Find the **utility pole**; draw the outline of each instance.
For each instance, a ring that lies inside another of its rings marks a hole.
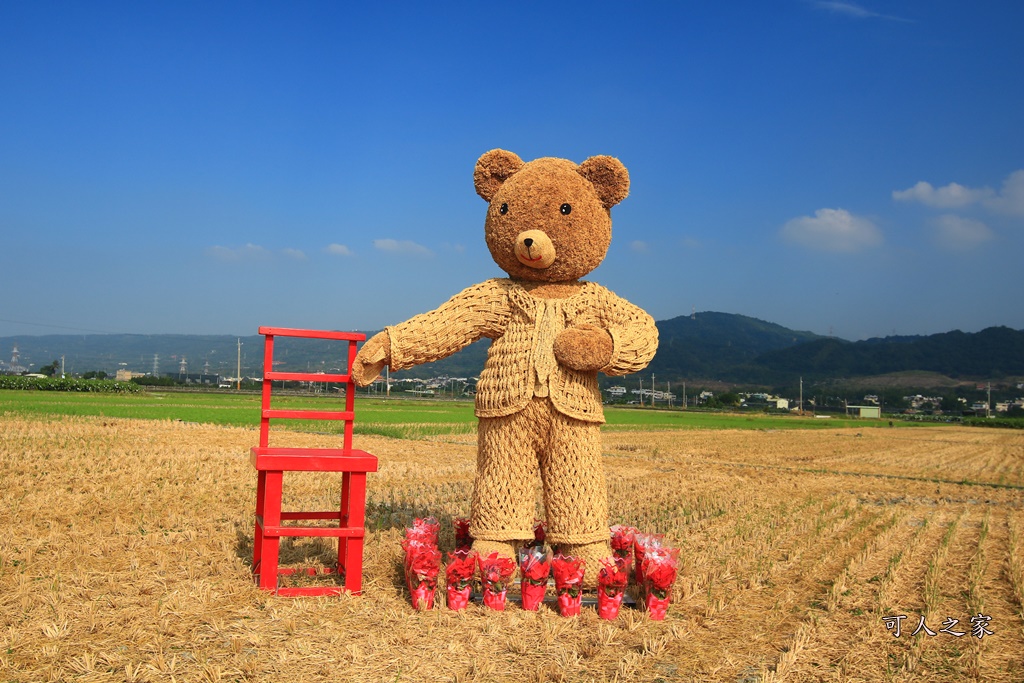
[[[639,379],[639,384],[640,388],[639,393],[639,406],[643,406],[642,382],[642,376],[641,376],[637,379]]]
[[[651,394],[652,392],[651,405],[654,408],[655,396],[655,376],[652,372]]]
[[[686,384],[684,380],[683,385],[682,397],[683,401],[683,407],[684,411],[686,409],[688,404],[686,392]]]
[[[240,362],[242,341],[241,342],[239,337],[237,340],[237,356],[236,379],[236,391],[240,390],[241,372],[240,368],[241,368]]]
[[[803,397],[803,388],[802,375],[799,381],[799,402],[800,410],[801,416],[804,412]]]

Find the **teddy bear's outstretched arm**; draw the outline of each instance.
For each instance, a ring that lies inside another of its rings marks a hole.
[[[502,333],[507,323],[508,307],[501,302],[505,295],[504,290],[490,280],[463,290],[433,311],[421,314],[395,326],[390,326],[367,341],[357,354],[353,367],[353,379],[359,386],[364,386],[376,378],[385,365],[396,371],[445,358],[483,337],[495,338]]]

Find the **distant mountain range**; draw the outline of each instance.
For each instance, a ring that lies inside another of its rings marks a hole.
[[[659,381],[713,382],[768,387],[793,383],[797,376],[811,381],[844,380],[913,371],[935,375],[935,382],[950,380],[995,380],[1024,377],[1024,331],[995,326],[973,334],[955,331],[925,336],[897,336],[852,342],[796,330],[742,315],[713,312],[702,312],[658,322],[660,349],[645,374],[654,373]],[[87,335],[6,336],[0,339],[0,371],[8,369],[13,348],[17,347],[20,365],[33,370],[63,357],[66,372],[105,371],[112,374],[121,367],[135,372],[202,373],[235,376],[241,342],[242,375],[259,376],[262,372],[262,336],[237,337],[225,335]],[[284,368],[328,372],[339,366],[340,350],[329,342],[280,339],[275,354]],[[482,369],[489,341],[484,339],[449,358],[402,372],[402,377],[477,376]]]

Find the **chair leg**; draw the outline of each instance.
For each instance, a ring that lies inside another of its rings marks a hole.
[[[261,542],[257,551],[261,558],[260,562],[259,585],[262,589],[275,590],[278,586],[278,570],[280,537],[276,535],[270,536],[266,534],[265,527],[270,526],[275,527],[280,526],[281,520],[282,491],[283,473],[279,471],[261,472],[265,480],[263,494],[257,504],[258,508],[262,505],[263,513],[262,517],[264,528],[261,532]]]
[[[342,476],[342,481],[340,497],[339,528],[345,528],[349,526],[348,520],[349,516],[350,494],[350,472],[344,472]],[[338,557],[337,570],[339,578],[345,574],[347,565],[349,539],[341,536],[338,540]]]
[[[348,480],[348,487],[343,486],[343,493],[347,493],[346,501],[348,506],[344,509],[347,518],[347,527],[365,527],[365,507],[366,473],[362,472],[345,473]],[[362,576],[362,568],[364,536],[352,538],[346,540],[345,581],[346,589],[353,594],[361,594]]]
[[[254,541],[252,571],[254,575],[259,575],[261,566],[263,545],[263,530],[262,519],[265,508],[266,471],[259,470],[257,480],[256,502],[254,531]]]

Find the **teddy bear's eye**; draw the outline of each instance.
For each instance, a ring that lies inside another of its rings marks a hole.
[[[560,208],[561,215],[569,215],[572,209],[571,205],[567,203],[563,203]]]
[[[499,213],[503,215],[507,213],[508,211],[508,207],[507,203],[504,203],[500,206]]]

